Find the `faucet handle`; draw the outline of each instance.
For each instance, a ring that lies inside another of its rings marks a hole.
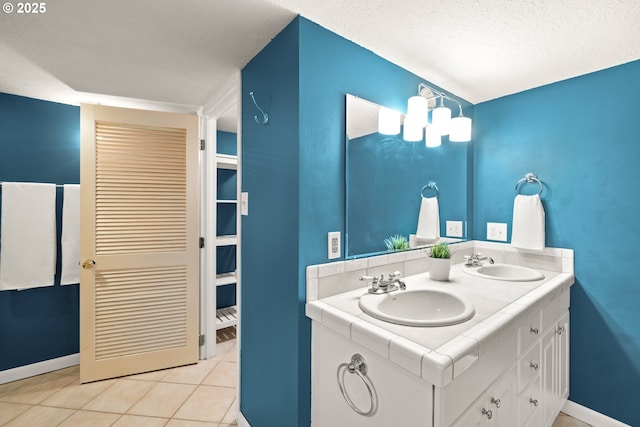
[[[361,281],[377,281],[378,278],[377,277],[369,276],[363,276],[358,279]]]
[[[397,278],[401,277],[401,273],[400,271],[396,271],[392,273],[390,273],[389,278],[389,280],[393,280]]]

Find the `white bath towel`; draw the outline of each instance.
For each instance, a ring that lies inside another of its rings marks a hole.
[[[26,289],[53,285],[56,265],[56,188],[54,184],[29,183],[10,183],[4,182],[2,186],[2,199],[0,241],[0,290],[15,289]]]
[[[79,249],[80,243],[80,185],[76,184],[64,184],[64,192],[62,218],[61,259],[62,266],[61,273],[61,285],[75,284],[79,283],[80,273],[80,253]]]
[[[511,245],[518,248],[524,249],[537,250],[542,251],[545,247],[545,212],[539,195],[516,195],[514,202]]]
[[[425,198],[423,196],[421,203],[416,234],[416,239],[420,240],[425,239],[431,241],[439,240],[440,234],[439,207],[437,197]]]

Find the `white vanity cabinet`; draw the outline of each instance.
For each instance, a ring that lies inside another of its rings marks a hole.
[[[312,384],[311,427],[377,427],[400,426],[423,427],[551,427],[568,396],[569,350],[569,297],[573,276],[571,269],[568,274],[554,274],[545,282],[490,310],[479,305],[492,303],[486,295],[501,290],[495,283],[466,281],[467,276],[460,276],[455,284],[458,292],[469,290],[469,295],[482,293],[480,286],[485,285],[488,293],[478,297],[476,310],[485,308],[484,318],[469,323],[466,329],[460,323],[451,329],[404,327],[371,319],[360,311],[356,303],[362,294],[357,288],[309,302],[306,313],[312,320],[311,374]],[[366,373],[357,368],[361,363],[352,363],[355,354],[361,356],[366,364]],[[505,293],[516,294],[518,283],[506,283]],[[368,413],[373,404],[376,410]]]

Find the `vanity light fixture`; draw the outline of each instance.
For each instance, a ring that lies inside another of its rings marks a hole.
[[[462,112],[462,108],[459,104],[459,115],[451,120],[450,125],[450,131],[449,140],[453,142],[466,142],[471,140],[472,121],[471,118],[465,117]]]
[[[428,123],[429,101],[424,97],[420,95],[410,97],[408,100],[407,116],[415,117],[419,120],[420,126],[425,127]]]
[[[437,147],[441,145],[441,136],[440,134],[433,125],[427,125],[425,129],[425,139],[426,147],[431,148]]]
[[[397,135],[400,133],[401,113],[398,112],[385,107],[380,107],[378,114],[378,133],[386,135]]]
[[[438,132],[443,136],[449,134],[449,130],[451,121],[451,111],[448,107],[444,106],[444,96],[440,96],[440,105],[432,111],[432,123]]]
[[[404,120],[403,139],[409,142],[417,142],[422,140],[424,136],[423,128],[419,118],[415,116],[411,116],[407,115]]]
[[[405,133],[406,135],[407,118],[412,123],[417,123],[426,128],[425,130],[427,147],[435,147],[440,145],[440,141],[435,136],[435,132],[440,135],[450,135],[449,140],[453,142],[467,142],[471,140],[471,119],[463,115],[462,106],[460,102],[443,92],[433,88],[421,82],[418,86],[418,95],[410,97],[408,101],[407,115],[405,119]],[[444,103],[445,99],[458,105],[459,113],[458,117],[451,119],[451,110]],[[432,124],[428,124],[428,111],[432,109]],[[409,133],[414,136],[418,133],[414,131]],[[440,105],[436,107],[438,98]],[[419,101],[420,98],[426,101]]]

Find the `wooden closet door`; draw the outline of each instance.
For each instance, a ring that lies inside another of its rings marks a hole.
[[[199,307],[198,175],[198,116],[87,105],[81,105],[81,227],[80,340],[80,373],[81,383],[194,363],[198,361]]]

